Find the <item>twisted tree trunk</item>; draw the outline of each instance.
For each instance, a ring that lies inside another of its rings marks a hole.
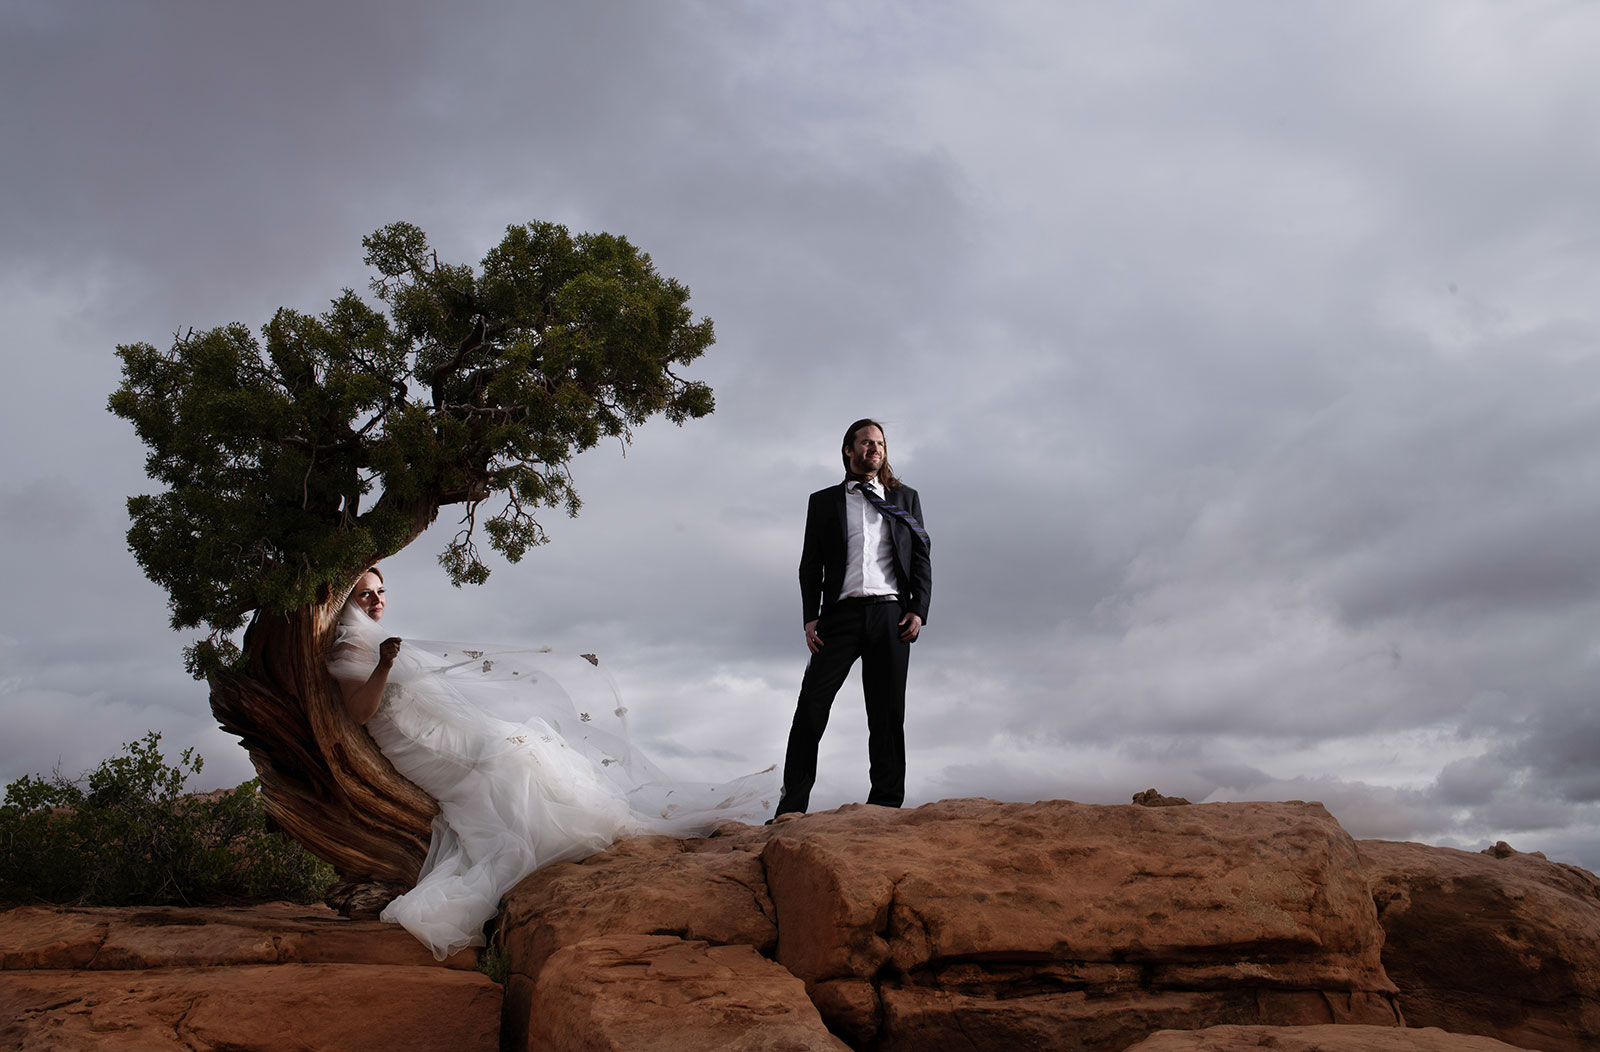
[[[211,708],[223,729],[240,737],[258,774],[267,814],[275,825],[335,868],[343,880],[329,898],[347,912],[367,912],[413,885],[428,848],[435,801],[393,769],[362,726],[349,717],[340,691],[327,670],[326,657],[343,598],[329,593],[312,605],[284,615],[258,613],[244,635],[245,669],[211,676]]]

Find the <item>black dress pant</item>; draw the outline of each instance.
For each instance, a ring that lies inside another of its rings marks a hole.
[[[812,655],[805,672],[787,745],[782,793],[776,814],[807,811],[816,775],[818,748],[836,695],[856,660],[860,658],[868,727],[871,788],[867,803],[899,808],[904,799],[905,763],[904,726],[905,697],[910,643],[901,640],[899,621],[905,615],[899,601],[865,601],[846,599],[835,604],[819,619],[816,630],[823,647]]]

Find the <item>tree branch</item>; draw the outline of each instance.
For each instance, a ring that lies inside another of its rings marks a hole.
[[[434,403],[436,407],[442,400],[441,386],[445,379],[456,372],[470,353],[483,345],[485,341],[486,323],[482,316],[478,316],[470,333],[458,345],[455,356],[449,361],[438,366],[429,373],[429,381],[434,393]]]

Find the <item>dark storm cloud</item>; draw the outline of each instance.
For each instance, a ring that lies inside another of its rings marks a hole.
[[[7,252],[60,265],[107,252],[124,267],[161,259],[164,282],[201,284],[212,295],[224,293],[228,279],[303,259],[308,229],[345,225],[351,185],[385,171],[404,173],[410,150],[397,122],[434,23],[428,14],[395,6],[393,19],[355,5],[285,5],[257,8],[131,4],[112,7],[68,2],[36,20],[13,19],[4,40],[9,121],[26,149],[8,152],[7,185],[13,190],[16,225]],[[260,221],[271,214],[296,220],[264,231]]]

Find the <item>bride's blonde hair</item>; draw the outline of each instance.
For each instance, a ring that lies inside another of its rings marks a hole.
[[[362,577],[369,573],[378,577],[381,583],[386,583],[380,568],[376,565],[371,565],[361,572],[347,590],[341,609],[350,605],[354,598],[356,587]]]

